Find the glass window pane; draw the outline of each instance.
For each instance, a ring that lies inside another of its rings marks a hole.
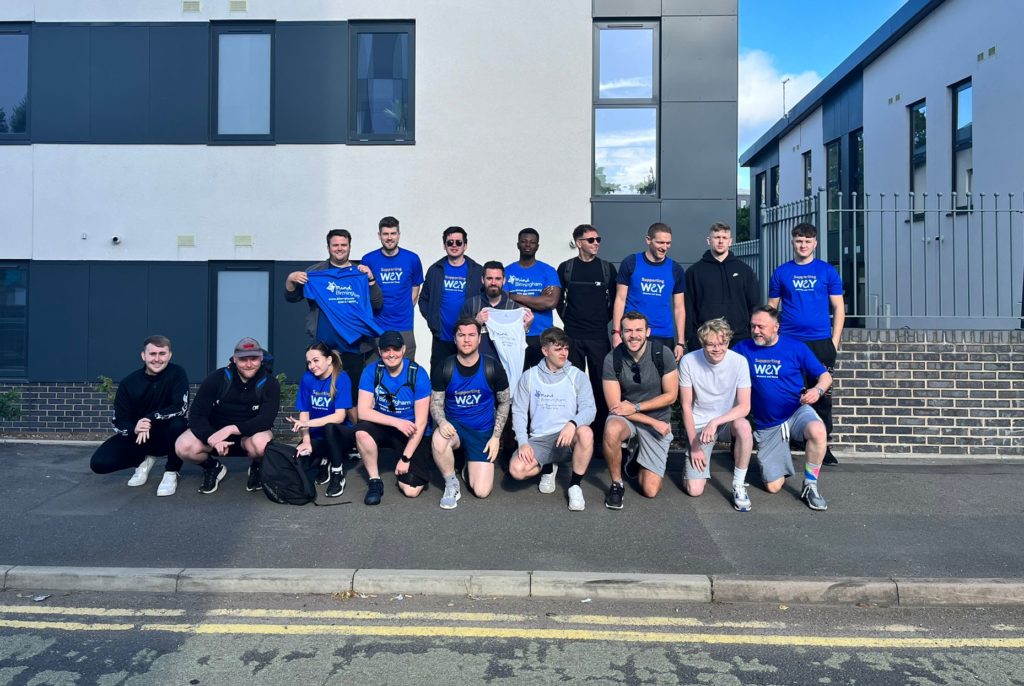
[[[922,102],[911,107],[911,159],[910,192],[922,192],[926,190],[927,135],[927,109],[926,104]]]
[[[28,60],[29,36],[25,34],[0,35],[0,90],[0,134],[24,134],[27,128]]]
[[[271,36],[267,34],[250,34],[233,33],[219,35],[218,70],[218,118],[217,133],[223,135],[270,135],[270,125]]]
[[[0,377],[24,377],[26,362],[26,323],[27,289],[27,271],[24,266],[0,266]]]
[[[966,131],[968,139],[970,135],[969,129],[972,125],[973,115],[973,103],[972,86],[968,84],[960,88],[957,94],[957,132]]]
[[[216,308],[217,330],[215,367],[226,365],[233,353],[235,344],[243,337],[252,337],[257,339],[263,347],[268,346],[269,318],[269,273],[265,271],[220,271],[217,280],[217,303]]]
[[[653,67],[654,31],[650,28],[605,28],[599,30],[599,99],[648,99],[653,97]]]
[[[355,87],[355,134],[360,135],[380,135],[402,137],[409,133],[410,123],[410,82],[411,63],[409,49],[409,35],[405,33],[368,33],[357,33],[356,42]]]
[[[595,174],[594,195],[626,194],[655,196],[657,192],[656,168],[657,132],[657,114],[655,108],[603,108],[595,111]]]

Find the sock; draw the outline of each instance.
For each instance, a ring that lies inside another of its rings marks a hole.
[[[624,485],[622,480],[618,480],[611,482],[615,485],[617,485],[621,488],[624,488]]]
[[[805,463],[805,468],[804,479],[805,483],[812,483],[816,482],[822,465],[818,464]]]
[[[581,485],[581,481],[584,475],[573,472],[571,476],[570,483],[570,487],[577,486]]]
[[[554,465],[553,463],[549,463],[542,466],[541,474],[553,474]]]
[[[220,463],[217,459],[212,457],[208,457],[205,461],[200,464],[200,466],[204,471],[208,471],[218,469],[220,465]]]
[[[733,486],[734,490],[736,487],[744,484],[747,472],[747,468],[742,468],[734,467],[733,482]]]
[[[345,467],[341,466],[336,467],[332,466],[329,470],[333,473],[342,473]]]

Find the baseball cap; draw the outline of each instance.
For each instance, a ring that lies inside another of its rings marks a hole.
[[[404,340],[401,333],[393,330],[383,332],[378,341],[378,348],[382,350],[391,347],[400,348],[405,345]]]
[[[263,358],[263,351],[261,346],[257,340],[251,337],[247,337],[240,340],[236,345],[234,351],[234,357],[238,358],[255,357]]]

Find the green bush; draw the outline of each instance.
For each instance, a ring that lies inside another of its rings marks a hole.
[[[0,394],[0,420],[18,420],[21,416],[21,394],[16,390],[10,390]]]

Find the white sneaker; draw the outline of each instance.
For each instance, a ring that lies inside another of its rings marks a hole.
[[[175,494],[178,484],[178,480],[179,476],[178,472],[166,471],[158,487],[157,492],[157,497],[170,496]]]
[[[568,490],[568,496],[569,500],[568,509],[571,511],[583,511],[585,508],[585,502],[581,487],[578,485],[573,485]]]
[[[134,473],[127,483],[128,487],[136,487],[144,485],[147,482],[149,474],[156,461],[154,457],[146,457],[136,469]]]
[[[550,494],[554,492],[556,488],[556,475],[558,470],[558,466],[554,465],[551,474],[542,474],[540,480],[539,486],[538,487],[540,492],[544,494]]]

